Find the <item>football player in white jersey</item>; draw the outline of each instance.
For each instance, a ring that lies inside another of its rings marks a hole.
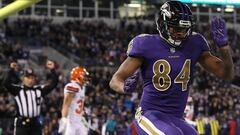
[[[70,76],[71,82],[65,85],[64,90],[64,99],[62,108],[61,113],[62,113],[62,117],[60,121],[59,122],[59,129],[58,131],[64,135],[87,135],[89,130],[87,122],[83,116],[84,112],[84,106],[85,90],[85,86],[87,82],[87,78],[88,74],[89,74],[85,68],[81,67],[76,67],[74,68],[73,68],[70,74]]]

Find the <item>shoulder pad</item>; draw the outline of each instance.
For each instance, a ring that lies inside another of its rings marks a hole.
[[[79,86],[75,83],[71,82],[72,83],[68,83],[65,87],[65,90],[75,92],[79,92],[80,90]]]
[[[136,37],[142,37],[151,36],[153,35],[147,34],[141,34]]]

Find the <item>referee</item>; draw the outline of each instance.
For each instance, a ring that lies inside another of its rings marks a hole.
[[[15,62],[11,62],[10,65],[10,69],[5,77],[3,84],[4,86],[7,90],[9,92],[14,96],[17,108],[17,114],[14,121],[14,135],[42,135],[42,126],[39,118],[41,111],[41,105],[43,97],[52,91],[56,86],[58,82],[58,76],[55,71],[55,63],[52,61],[47,61],[46,66],[50,71],[50,74],[48,74],[48,80],[49,78],[48,84],[44,85],[35,85],[35,81],[36,77],[33,71],[33,70],[30,69],[23,71],[22,76],[21,74],[22,84],[20,85],[14,84],[14,80],[16,80],[16,78],[12,78],[18,74],[18,64]]]

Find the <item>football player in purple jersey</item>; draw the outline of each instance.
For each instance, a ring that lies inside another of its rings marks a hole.
[[[213,40],[219,49],[220,56],[218,57],[211,54],[208,44],[205,38],[201,34],[191,31],[194,23],[192,13],[189,7],[181,2],[177,1],[168,1],[161,6],[156,23],[159,34],[154,35],[144,34],[137,36],[130,41],[127,53],[129,55],[113,76],[110,82],[110,87],[117,92],[122,93],[130,91],[136,83],[134,80],[139,74],[133,73],[139,68],[143,79],[143,92],[139,107],[136,112],[134,124],[135,124],[138,135],[144,135],[148,134],[153,135],[197,135],[197,131],[183,119],[183,114],[186,104],[189,92],[189,86],[192,82],[194,69],[195,65],[198,63],[206,70],[214,74],[218,77],[227,80],[232,80],[234,73],[232,58],[230,53],[231,49],[228,43],[228,36],[225,21],[221,18],[214,18],[211,23],[211,31]]]

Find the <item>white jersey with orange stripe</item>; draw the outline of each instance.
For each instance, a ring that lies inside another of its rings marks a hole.
[[[67,84],[66,83],[64,90],[64,95],[67,95],[65,94],[70,93],[75,94],[73,98],[70,107],[69,105],[68,114],[68,118],[72,121],[80,121],[82,120],[82,116],[84,112],[83,111],[84,107],[85,93],[85,86],[81,87],[80,85],[75,82],[71,82]]]

